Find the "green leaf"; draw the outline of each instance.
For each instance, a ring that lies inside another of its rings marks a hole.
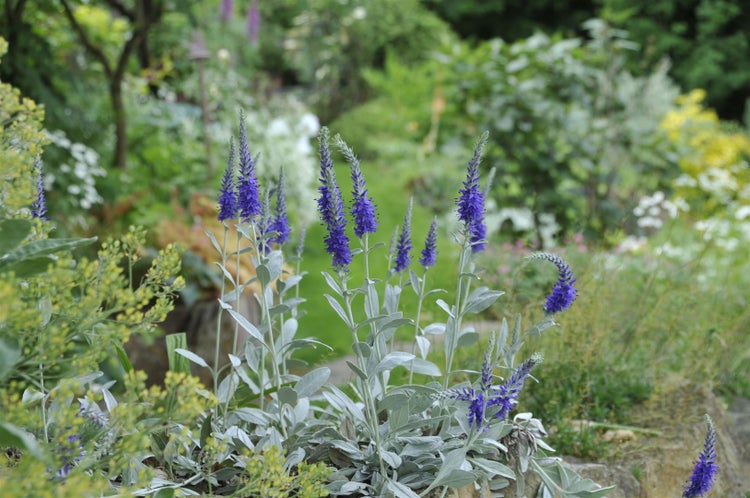
[[[457,342],[457,348],[465,347],[474,344],[479,338],[479,334],[473,331],[467,331],[460,335]]]
[[[180,348],[176,348],[174,351],[178,354],[188,359],[194,363],[202,367],[208,368],[209,367],[205,360],[196,354],[188,350]]]
[[[515,479],[515,474],[512,469],[501,463],[496,461],[478,457],[468,459],[470,463],[488,473],[490,478],[497,475],[510,479]]]
[[[338,301],[332,296],[328,294],[323,295],[328,301],[330,305],[338,315],[344,322],[349,328],[352,328],[352,324],[344,309]]]
[[[391,370],[396,367],[406,364],[415,358],[415,355],[409,353],[396,351],[387,354],[376,366],[373,373],[376,375],[381,372]]]
[[[22,353],[21,349],[16,342],[9,338],[0,338],[0,382],[4,380],[12,371],[17,362],[21,359]]]
[[[470,313],[474,314],[479,313],[485,310],[495,302],[498,298],[504,294],[504,292],[492,290],[487,287],[480,287],[471,294],[468,299],[468,305],[464,312],[465,313]]]
[[[431,362],[420,358],[414,358],[412,362],[410,362],[408,366],[411,371],[416,374],[426,375],[435,377],[443,375],[438,366]]]
[[[294,388],[298,397],[302,398],[310,396],[319,390],[328,380],[332,371],[327,367],[320,367],[305,374],[297,383]]]
[[[187,350],[187,341],[185,333],[176,333],[166,335],[166,345],[168,358],[169,370],[175,372],[184,373],[190,376],[190,366],[187,358],[176,353],[177,349]]]
[[[212,414],[210,411],[203,422],[201,426],[200,435],[200,444],[201,448],[205,448],[205,444],[213,431],[212,428]]]
[[[4,254],[9,252],[16,247],[27,237],[31,230],[32,224],[30,220],[22,219],[6,219],[1,221],[0,222],[0,254]]]
[[[282,386],[277,393],[279,401],[283,404],[293,405],[297,404],[298,396],[294,389],[288,386]]]
[[[90,238],[49,239],[37,240],[16,248],[16,249],[0,257],[0,270],[4,269],[23,261],[48,255],[67,250],[71,250],[80,247],[94,243],[97,239],[95,236]]]
[[[25,451],[40,461],[47,462],[50,460],[39,445],[33,435],[14,425],[6,422],[0,422],[0,447],[11,447],[20,449]]]
[[[356,365],[350,361],[346,360],[347,365],[359,378],[363,380],[367,380],[367,374],[360,368]]]
[[[264,344],[264,338],[257,327],[250,322],[247,318],[233,309],[226,309],[230,314],[244,330],[254,338]]]

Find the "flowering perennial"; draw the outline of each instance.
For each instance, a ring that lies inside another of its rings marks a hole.
[[[236,218],[238,209],[236,186],[234,171],[235,165],[235,150],[233,141],[230,138],[230,146],[228,164],[223,176],[219,196],[219,211],[218,220],[222,221]]]
[[[447,392],[447,397],[469,403],[469,412],[468,419],[469,425],[481,428],[484,424],[485,409],[492,407],[500,407],[495,416],[502,419],[508,416],[509,412],[518,404],[518,397],[525,381],[534,366],[542,362],[541,354],[536,353],[517,368],[510,377],[501,386],[492,386],[493,375],[490,354],[485,355],[479,389],[470,388],[452,389]]]
[[[541,252],[530,254],[529,259],[544,259],[551,262],[557,266],[559,275],[557,281],[544,306],[544,311],[549,314],[561,312],[568,309],[574,301],[577,295],[577,289],[573,286],[576,281],[569,265],[560,257],[553,254]]]
[[[435,217],[430,226],[427,237],[425,242],[425,246],[421,253],[420,264],[426,268],[434,266],[436,261],[437,247],[437,219]]]
[[[356,158],[354,158],[356,162],[352,162],[351,169],[351,176],[353,184],[353,198],[351,212],[354,222],[354,233],[359,239],[366,233],[375,233],[377,229],[378,224],[376,219],[375,208],[372,200],[369,196],[365,180]]]
[[[482,251],[485,246],[486,228],[484,220],[484,194],[479,187],[479,165],[484,147],[487,141],[488,136],[485,132],[476,144],[473,156],[468,165],[466,179],[463,184],[463,188],[459,191],[460,195],[457,203],[459,219],[465,223],[466,235],[471,242],[473,251]]]
[[[412,212],[412,201],[410,200],[396,247],[396,251],[394,271],[397,272],[401,272],[408,268],[410,263],[410,257],[409,253],[412,247],[410,223]]]
[[[276,234],[271,238],[271,242],[279,244],[283,244],[289,240],[290,228],[288,218],[285,192],[283,168],[280,174],[276,191],[276,204],[274,214],[270,224],[270,230]]]
[[[239,142],[239,170],[238,193],[238,204],[239,214],[245,223],[255,216],[261,214],[262,210],[259,189],[259,183],[257,179],[254,165],[249,148],[244,112],[240,112],[240,119]]]
[[[342,196],[336,178],[328,142],[329,135],[327,128],[323,127],[319,133],[320,153],[320,161],[321,167],[318,206],[322,219],[327,228],[328,234],[324,240],[327,252],[332,255],[333,266],[339,269],[344,269],[351,263],[352,257],[348,238],[345,232],[346,221]]]
[[[695,465],[690,478],[684,489],[683,498],[695,498],[705,495],[711,488],[718,470],[718,466],[715,462],[716,456],[715,448],[716,438],[716,434],[715,427],[711,418],[706,414],[707,431],[704,446]]]

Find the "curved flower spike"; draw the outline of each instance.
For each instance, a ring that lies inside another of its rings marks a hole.
[[[538,252],[530,255],[528,259],[543,259],[551,262],[557,266],[559,275],[556,283],[552,291],[547,298],[544,307],[544,311],[549,314],[559,313],[568,309],[574,301],[577,295],[577,289],[573,286],[576,281],[573,277],[572,271],[569,265],[560,257],[556,255],[544,252]]]

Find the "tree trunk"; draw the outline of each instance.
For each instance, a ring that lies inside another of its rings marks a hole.
[[[127,167],[127,129],[126,110],[123,102],[122,91],[122,78],[115,78],[110,83],[110,95],[114,117],[115,127],[115,148],[113,162],[117,168],[124,169]]]

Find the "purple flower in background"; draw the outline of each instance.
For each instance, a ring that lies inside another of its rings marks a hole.
[[[567,310],[573,303],[577,295],[577,289],[573,286],[576,281],[573,277],[572,271],[569,265],[560,257],[549,253],[539,252],[529,256],[530,259],[543,259],[551,262],[557,266],[559,275],[558,279],[543,308],[546,313],[553,314]]]
[[[233,0],[221,0],[220,8],[219,17],[222,22],[227,23],[231,22],[232,17],[233,13]]]
[[[32,217],[44,220],[47,219],[46,201],[44,191],[42,169],[41,161],[37,160],[35,164],[35,167],[37,175],[36,182],[37,196],[36,200],[32,204]]]
[[[479,164],[481,160],[483,150],[488,138],[488,134],[486,133],[481,136],[476,145],[474,151],[473,156],[468,165],[467,170],[467,177],[463,184],[463,188],[459,191],[460,195],[457,203],[459,219],[464,222],[469,239],[472,245],[472,251],[480,251],[485,248],[486,227],[484,221],[484,194],[479,187]]]
[[[427,237],[425,242],[425,246],[421,253],[420,264],[426,268],[434,266],[436,261],[437,247],[437,219],[434,217],[430,226]]]
[[[248,142],[244,112],[240,111],[239,149],[238,207],[239,213],[245,222],[249,221],[255,216],[261,214],[262,210],[259,189],[259,184],[256,176],[254,164],[250,152]]]
[[[252,0],[247,13],[246,33],[251,45],[255,46],[258,42],[260,25],[260,14],[258,0]]]
[[[284,185],[283,168],[280,174],[276,191],[276,204],[273,218],[270,223],[270,230],[276,233],[271,239],[272,243],[283,244],[289,240],[290,228],[288,219]]]
[[[219,211],[218,220],[223,221],[227,219],[233,219],[237,217],[238,206],[237,203],[237,195],[234,170],[235,170],[235,150],[233,141],[230,138],[230,147],[228,163],[222,179],[219,197]]]
[[[409,203],[400,234],[397,242],[394,271],[397,272],[401,272],[405,270],[409,267],[410,261],[409,253],[412,247],[410,223],[412,212],[412,200],[410,199]]]
[[[716,436],[715,427],[710,417],[706,414],[707,431],[704,446],[695,465],[690,478],[684,489],[683,498],[694,498],[702,496],[708,492],[712,486],[716,475],[718,471],[718,467],[715,462],[716,458],[715,446],[716,440]]]
[[[321,172],[320,177],[319,197],[317,201],[322,220],[327,228],[328,234],[324,240],[327,252],[332,255],[333,266],[339,269],[345,269],[351,262],[352,258],[348,238],[345,232],[346,221],[343,201],[339,187],[337,183],[328,143],[329,139],[328,128],[322,127],[319,134]]]
[[[505,418],[518,403],[518,397],[525,381],[534,366],[542,362],[542,356],[537,353],[520,365],[506,382],[497,388],[494,388],[494,392],[488,402],[487,407],[500,406],[500,410],[495,414],[499,418]]]

